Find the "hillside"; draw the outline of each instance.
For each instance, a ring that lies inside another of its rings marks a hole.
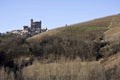
[[[112,54],[114,54],[115,50],[114,52],[113,48],[111,52],[110,50],[114,44],[112,43],[116,42],[116,44],[119,40],[120,28],[120,14],[117,15],[109,16],[97,19],[96,19],[86,22],[71,25],[67,25],[63,27],[48,31],[34,36],[28,39],[28,42],[37,44],[41,44],[39,46],[40,47],[42,46],[46,50],[43,50],[41,49],[42,52],[48,55],[49,54],[55,54],[64,55],[68,57],[74,56],[75,57],[79,55],[82,59],[88,59],[92,60],[106,56],[108,56]],[[106,50],[106,48],[109,48],[109,50]]]
[[[114,35],[119,33],[120,19],[120,14],[117,15],[109,16],[98,19],[96,19],[86,22],[76,24],[70,25],[66,26],[68,27],[64,26],[61,28],[55,29],[42,34],[39,34],[37,35],[32,38],[33,39],[39,37],[37,38],[41,38],[41,36],[45,35],[43,34],[48,35],[50,35],[48,34],[53,35],[59,32],[61,33],[65,31],[66,31],[67,34],[67,31],[73,30],[72,31],[74,30],[74,32],[77,32],[75,30],[80,31],[84,31],[83,30],[87,28],[85,27],[90,27],[88,28],[92,30],[95,29],[93,30],[100,29],[104,30],[106,27],[107,31],[103,33],[105,34],[103,35],[105,35],[107,39],[110,35]]]
[[[47,31],[33,36],[28,38],[21,38],[15,35],[8,34],[4,35],[0,35],[0,68],[0,80],[119,80],[120,78],[120,14],[116,14],[118,15],[114,15],[88,21],[86,22],[63,26],[63,27]]]
[[[93,20],[87,22],[70,25],[67,25],[63,27],[52,30],[39,34],[27,39],[27,42],[30,43],[31,49],[36,51],[31,51],[34,53],[38,53],[36,54],[38,57],[38,54],[43,57],[46,58],[44,62],[49,64],[44,64],[38,63],[24,70],[30,71],[29,70],[29,69],[36,69],[28,72],[33,74],[30,76],[36,76],[34,75],[37,67],[38,73],[36,74],[40,75],[39,78],[34,78],[37,79],[45,79],[58,80],[56,79],[65,80],[119,80],[120,78],[120,14],[117,15],[109,16]],[[60,59],[60,63],[59,61],[56,64],[56,60],[58,60]],[[43,67],[40,70],[39,67]],[[46,71],[50,71],[49,73]],[[29,75],[26,76],[30,77]],[[40,76],[43,75],[45,76]]]

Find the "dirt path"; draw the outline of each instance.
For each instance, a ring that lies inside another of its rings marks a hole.
[[[117,41],[120,37],[120,26],[118,27],[109,28],[109,30],[104,33],[105,37],[104,36],[105,41]]]

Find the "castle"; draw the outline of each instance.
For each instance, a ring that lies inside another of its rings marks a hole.
[[[32,18],[30,22],[31,26],[30,27],[26,26],[23,26],[23,30],[30,33],[31,34],[35,34],[39,33],[44,32],[48,29],[46,28],[47,29],[42,29],[41,26],[42,22],[40,21],[38,21],[34,22]]]
[[[32,18],[30,21],[30,27],[28,26],[23,26],[23,30],[14,30],[10,32],[7,33],[9,33],[16,34],[24,36],[27,35],[32,35],[30,36],[40,33],[47,31],[47,28],[45,29],[40,28],[42,27],[41,24],[42,26],[42,21],[36,21],[34,22]]]

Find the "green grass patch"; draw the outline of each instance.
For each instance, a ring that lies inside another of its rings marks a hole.
[[[93,26],[91,27],[86,26],[82,27],[74,27],[70,28],[71,30],[82,31],[100,31],[108,29],[105,27],[101,27]]]

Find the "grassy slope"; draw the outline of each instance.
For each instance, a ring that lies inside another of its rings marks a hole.
[[[83,57],[87,56],[86,59],[91,58],[91,56],[95,57],[96,56],[92,54],[95,52],[91,50],[92,45],[95,40],[99,40],[103,35],[104,33],[104,39],[107,39],[109,35],[114,34],[119,32],[119,29],[120,15],[113,15],[115,16],[110,16],[103,18],[90,21],[78,24],[71,25],[56,29],[45,32],[34,36],[26,40],[30,43],[25,49],[26,45],[23,47],[25,50],[30,47],[35,50],[31,52],[40,52],[37,54],[44,52],[44,54],[43,56],[48,54],[49,56],[48,57],[53,59],[54,61],[54,57],[58,57],[56,56],[50,55],[56,53],[68,55],[76,55],[76,54],[80,56],[80,59],[78,56],[78,60],[74,61],[68,59],[68,63],[63,56],[60,63],[59,61],[56,63],[50,63],[46,62],[47,64],[36,62],[32,65],[25,68],[24,68],[23,72],[23,76],[25,79],[26,80],[58,80],[119,80],[120,78],[120,53],[120,48],[119,50],[120,45],[119,44],[112,46],[107,46],[112,48],[108,49],[106,46],[102,48],[104,53],[104,48],[106,51],[106,49],[110,50],[110,49],[114,50],[114,48],[118,51],[117,53],[109,57],[106,57],[98,61],[84,62],[81,61],[81,58],[84,59]],[[0,69],[0,80],[14,80],[13,74],[12,72],[9,76],[5,75],[4,70],[4,68],[3,67],[1,71]],[[17,46],[12,45],[14,46],[16,51],[15,52],[17,51]],[[23,50],[23,49],[19,47],[18,50]],[[26,52],[21,52],[24,53],[28,53]],[[113,43],[110,43],[113,45],[114,41]],[[118,41],[120,40],[119,38]],[[63,50],[65,51],[60,51]],[[112,26],[111,24],[112,22]]]
[[[114,50],[114,48],[115,48],[116,50],[120,50],[118,49],[117,48],[119,48],[119,44],[117,46],[118,47],[116,48],[115,47],[116,47],[114,44],[115,43],[118,41],[118,43],[119,43],[120,39],[119,37],[120,35],[119,36],[120,32],[120,14],[116,14],[118,15],[109,16],[97,19],[92,20],[87,22],[75,24],[66,26],[52,30],[36,35],[28,39],[28,41],[33,42],[37,42],[41,43],[42,41],[46,40],[46,36],[48,38],[50,37],[57,36],[62,39],[63,43],[64,42],[68,40],[71,40],[75,42],[77,39],[77,41],[80,40],[84,40],[86,43],[96,39],[97,38],[99,38],[99,35],[104,34],[104,40],[112,41],[111,40],[111,38],[114,39],[112,43],[110,43],[115,46],[112,46],[109,50],[112,50],[110,49]],[[75,50],[74,47],[80,46],[76,44],[73,44],[66,47],[70,48],[68,49],[70,50],[71,48],[71,46],[74,51]],[[103,50],[105,49],[106,51],[106,47],[104,47]],[[56,40],[55,38],[52,40]],[[73,46],[71,45],[76,45],[74,46],[72,47]],[[109,45],[107,48],[110,47]],[[118,52],[119,54],[119,51],[117,51]]]
[[[48,31],[49,32],[42,33],[34,36],[28,39],[29,40],[27,41],[40,43],[50,37],[57,36],[63,40],[64,43],[68,38],[68,41],[71,40],[74,42],[80,40],[84,40],[86,43],[94,40],[98,38],[102,33],[104,36],[103,40],[106,41],[110,41],[110,45],[108,45],[102,48],[104,53],[104,48],[106,52],[106,49],[111,50],[113,50],[113,54],[114,53],[114,49],[116,50],[116,54],[111,55],[113,56],[103,58],[98,61],[99,64],[99,62],[102,63],[98,66],[102,66],[103,64],[103,70],[100,70],[102,68],[98,68],[95,63],[96,62],[92,62],[94,65],[91,66],[93,67],[95,64],[95,69],[94,67],[93,70],[98,71],[98,70],[102,71],[104,72],[100,72],[103,76],[99,78],[105,78],[101,80],[119,80],[120,76],[119,74],[120,70],[120,56],[119,58],[120,52],[120,48],[119,50],[120,44],[120,40],[119,36],[120,32],[120,14],[112,16],[110,16],[98,19],[97,19],[90,21],[82,23],[71,25],[56,29]],[[70,51],[71,47],[72,47],[72,50],[75,50],[74,47],[80,46],[76,44],[72,44],[66,47],[70,48],[69,49]],[[73,68],[70,68],[70,72],[69,73],[73,70],[78,69],[80,68],[71,67]],[[99,72],[95,72],[95,75],[90,76],[93,78],[99,73]],[[46,65],[48,66],[50,65],[55,67],[54,63],[52,64],[45,64],[46,67]],[[57,64],[55,69],[60,68]],[[73,65],[76,65],[75,61],[74,63],[73,61]],[[64,68],[69,68],[64,65]],[[73,73],[73,75],[70,76],[73,77],[74,74],[77,74],[75,73]],[[57,40],[55,38],[51,40]],[[95,80],[100,80],[96,78],[95,78]],[[66,69],[63,71],[67,72]],[[116,42],[118,42],[117,46],[116,43]],[[49,74],[53,74],[52,72]],[[73,45],[74,45],[76,46],[72,46]],[[70,62],[69,65],[70,67]],[[32,65],[35,66],[37,65]],[[89,70],[90,70],[90,68],[88,69]],[[81,71],[83,70],[82,68]],[[86,70],[87,70],[87,69],[83,69]],[[88,73],[89,71],[87,71],[87,72]],[[77,73],[78,74],[79,74],[79,72]],[[80,45],[82,45],[81,43]],[[90,67],[89,65],[88,67]],[[53,67],[52,69],[54,69]],[[85,72],[84,70],[83,72]],[[88,75],[90,74],[86,74]],[[80,77],[82,76],[78,76]],[[87,78],[86,76],[85,78]],[[79,79],[81,78],[77,78]],[[91,80],[93,80],[92,78]],[[112,41],[114,42],[111,42]],[[69,55],[69,52],[68,53]],[[85,66],[86,68],[86,65]],[[28,69],[29,71],[29,68]]]
[[[42,37],[44,37],[46,35],[50,36],[54,35],[58,35],[59,37],[59,34],[69,34],[67,33],[71,34],[69,33],[74,34],[75,32],[75,35],[82,35],[78,33],[83,33],[96,32],[103,31],[110,27],[110,28],[119,27],[120,23],[120,15],[118,14],[119,15],[110,16],[98,19],[92,20],[87,22],[81,23],[70,25],[69,24],[66,28],[66,26],[52,30],[49,31],[41,34],[36,35],[29,39],[29,40],[34,39],[42,39]],[[112,26],[111,24],[112,22]]]
[[[93,47],[91,45],[93,42],[93,41],[97,40],[102,37],[104,41],[111,41],[111,40],[114,42],[110,43],[110,44],[114,45],[114,46],[103,47],[102,51],[103,53],[106,52],[106,48],[110,47],[111,48],[107,50],[113,49],[111,50],[113,50],[113,52],[118,52],[116,51],[114,51],[114,48],[116,49],[115,50],[120,50],[116,48],[116,45],[113,44],[116,42],[120,43],[119,42],[120,32],[120,14],[117,15],[109,16],[97,19],[92,20],[87,22],[81,23],[70,25],[65,26],[63,27],[52,30],[50,30],[46,32],[36,35],[28,39],[29,42],[35,44],[33,43],[43,45],[42,47],[44,48],[45,45],[45,49],[50,49],[50,51],[46,51],[46,53],[50,52],[50,54],[55,52],[52,52],[51,48],[53,48],[53,50],[57,49],[58,49],[62,50],[61,47],[61,45],[64,51],[62,51],[67,53],[65,54],[70,54],[74,55],[77,54],[87,54],[83,56],[90,55],[88,52],[88,55],[85,51],[91,52],[90,51],[92,50],[86,49],[84,50],[85,46],[87,48]],[[56,53],[58,52],[59,54],[60,51],[57,50]],[[118,48],[119,47],[119,43],[117,46]],[[83,45],[86,44],[88,45]],[[90,44],[90,47],[87,46],[89,46]],[[61,54],[63,52],[60,53]],[[45,44],[42,44],[43,43]],[[83,43],[85,44],[82,44]],[[72,53],[75,53],[73,54]]]
[[[36,39],[37,37],[40,38],[42,37],[40,36],[43,36],[45,34],[46,35],[50,35],[48,34],[53,35],[55,34],[56,36],[56,33],[63,33],[61,32],[66,31],[66,33],[70,31],[70,30],[74,32],[82,32],[87,31],[87,32],[92,31],[105,30],[106,28],[110,28],[119,27],[120,23],[120,14],[116,15],[115,15],[102,18],[93,20],[87,22],[81,23],[70,25],[66,26],[68,27],[64,26],[63,27],[52,30],[42,34],[39,34],[33,37],[32,38],[32,39]],[[112,22],[112,26],[111,24]],[[76,33],[72,33],[74,34]]]
[[[105,37],[103,38],[107,41],[117,41],[118,36],[119,38],[120,32],[120,14],[113,16],[111,16],[111,17],[110,21],[111,19],[109,26],[108,25],[108,30],[104,33]]]
[[[92,51],[92,50],[86,49],[92,47],[94,46],[90,46],[93,44],[93,41],[98,40],[103,37],[104,34],[104,38],[107,39],[108,34],[107,30],[108,31],[110,32],[108,33],[112,33],[109,30],[112,28],[116,28],[117,25],[118,27],[120,20],[120,15],[118,14],[119,15],[115,15],[102,18],[98,19],[95,19],[87,22],[81,23],[70,25],[69,25],[59,28],[52,30],[50,30],[46,32],[36,35],[28,39],[29,42],[37,45],[38,44],[43,45],[42,47],[45,49],[50,49],[42,52],[51,53],[49,54],[53,53],[57,54],[56,53],[62,54],[60,53],[70,54],[74,55],[79,54],[79,55],[84,54],[86,53],[87,54],[83,56],[91,55],[92,54],[87,53],[88,52]],[[51,51],[53,50],[57,50],[55,52]],[[95,55],[93,52],[94,56],[96,55],[96,52]],[[60,51],[58,50],[60,47]],[[85,50],[85,45],[86,47],[86,48]],[[88,51],[86,52],[85,52],[86,50]],[[95,51],[93,51],[94,53]],[[83,43],[85,44],[82,44]]]

